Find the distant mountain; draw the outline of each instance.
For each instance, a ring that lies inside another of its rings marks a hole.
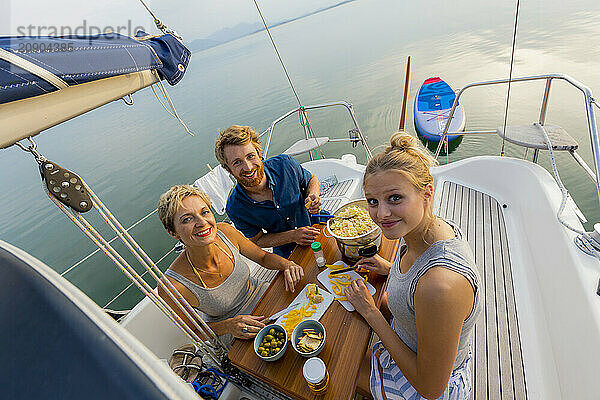
[[[196,39],[191,42],[186,44],[186,47],[192,52],[204,50],[212,47],[219,46],[217,45],[224,43],[222,42],[213,40],[205,39]]]
[[[203,39],[196,39],[186,45],[191,52],[200,51],[220,45],[239,38],[265,30],[263,24],[259,22],[251,23],[243,22],[231,27],[225,28],[218,31]],[[269,25],[269,28],[275,27],[287,23],[309,16],[352,2],[357,0],[346,0],[330,6],[316,10],[298,17],[291,18]]]
[[[261,30],[264,30],[264,26],[259,22],[251,23],[244,22],[238,24],[235,26],[222,29],[210,35],[207,39],[213,40],[218,42],[223,43],[242,37]]]
[[[259,22],[253,23],[242,22],[235,26],[222,29],[212,34],[204,39],[196,39],[186,45],[192,52],[204,50],[248,35],[264,29],[263,25]]]

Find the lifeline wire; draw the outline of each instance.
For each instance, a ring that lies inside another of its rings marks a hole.
[[[502,138],[501,156],[504,156],[506,129],[507,119],[508,113],[511,84],[513,68],[515,48],[516,44],[516,40],[518,21],[519,10],[520,0],[517,0],[514,26],[511,56],[509,75],[508,88],[505,109],[505,114],[504,119],[503,130],[504,134]]]
[[[64,276],[80,265],[95,254],[101,250],[97,248],[86,256],[74,264],[66,270],[59,275]],[[133,228],[145,220],[152,215],[158,211],[155,209],[143,217],[127,228],[127,232]],[[118,238],[118,236],[114,236],[113,238],[108,241],[109,244]],[[160,260],[156,263],[160,262]]]

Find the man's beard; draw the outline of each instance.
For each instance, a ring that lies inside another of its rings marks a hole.
[[[237,182],[240,183],[243,187],[248,188],[254,187],[259,185],[261,182],[265,174],[264,171],[264,166],[261,164],[257,169],[256,176],[252,179],[248,179],[242,176],[238,177],[236,177]]]

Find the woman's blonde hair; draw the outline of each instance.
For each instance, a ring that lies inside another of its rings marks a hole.
[[[166,192],[161,195],[157,206],[159,217],[163,225],[168,232],[175,232],[174,223],[174,217],[179,208],[181,207],[183,200],[191,196],[199,196],[207,205],[210,209],[211,205],[209,196],[199,189],[190,185],[175,185]]]
[[[396,132],[390,139],[390,144],[386,147],[384,151],[374,156],[367,164],[364,175],[363,186],[367,177],[376,173],[389,170],[400,171],[420,193],[430,184],[433,184],[433,178],[430,172],[430,167],[438,165],[437,161],[424,147],[420,141],[416,138],[403,132]],[[429,218],[433,218],[432,203],[425,212]]]
[[[260,158],[262,154],[262,148],[259,139],[258,133],[248,126],[232,125],[222,132],[220,132],[215,144],[215,156],[221,165],[227,170],[229,170],[224,152],[225,146],[243,146],[251,142]]]

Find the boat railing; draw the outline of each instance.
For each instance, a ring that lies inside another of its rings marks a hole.
[[[499,84],[523,82],[541,80],[545,80],[546,82],[541,104],[538,125],[543,126],[545,122],[552,81],[556,79],[565,81],[582,92],[585,102],[588,130],[590,138],[595,171],[584,161],[582,157],[573,150],[568,151],[591,179],[595,183],[598,199],[600,204],[600,172],[600,147],[593,106],[600,108],[600,104],[594,99],[591,90],[580,82],[569,76],[564,74],[546,74],[540,75],[507,79],[503,79],[477,82],[468,84],[459,90],[456,96],[434,157],[438,158],[445,142],[446,144],[449,135],[489,134],[498,132],[496,130],[478,130],[458,132],[448,132],[451,120],[461,97],[468,89]],[[537,158],[539,153],[539,149],[534,149],[533,162],[537,162]]]
[[[311,138],[311,132],[309,128],[307,111],[314,110],[320,110],[333,107],[342,107],[346,109],[353,124],[354,128],[349,131],[349,137],[345,138],[334,138],[327,140],[330,142],[350,142],[354,144],[359,142],[363,144],[368,161],[372,158],[372,152],[361,129],[360,128],[354,112],[352,104],[344,101],[335,101],[331,102],[306,106],[300,106],[287,112],[273,121],[271,126],[260,136],[267,135],[264,152],[264,157],[268,159],[268,154],[276,126],[283,121],[292,115],[299,114],[302,121],[302,125],[304,129],[305,139],[308,140]],[[310,159],[313,160],[313,155],[309,152]]]

